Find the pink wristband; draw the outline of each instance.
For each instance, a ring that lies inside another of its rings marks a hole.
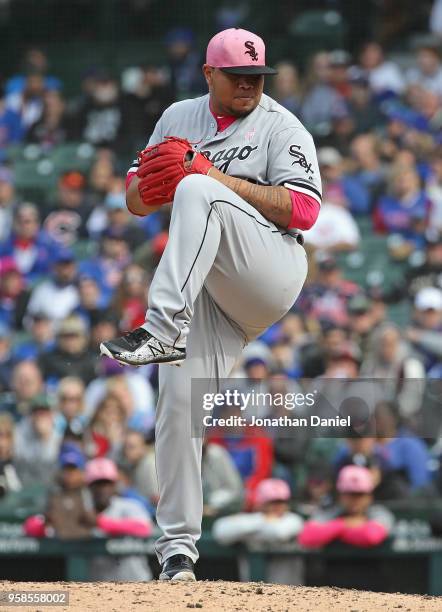
[[[133,172],[128,172],[127,176],[126,177],[126,190],[128,189],[133,179],[136,175],[136,172],[132,171]]]

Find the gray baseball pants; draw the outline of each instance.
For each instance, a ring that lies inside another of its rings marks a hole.
[[[168,242],[151,284],[145,328],[156,337],[167,344],[186,348],[187,356],[180,367],[159,365],[159,397],[157,405],[155,451],[160,498],[157,510],[157,521],[163,533],[157,542],[156,549],[160,564],[174,554],[185,554],[195,562],[198,557],[196,543],[200,536],[203,505],[201,477],[202,439],[191,437],[191,378],[207,379],[207,392],[216,392],[218,380],[229,376],[245,345],[282,317],[292,306],[300,292],[307,274],[306,253],[294,235],[278,228],[234,192],[211,177],[191,174],[179,183],[174,199]]]

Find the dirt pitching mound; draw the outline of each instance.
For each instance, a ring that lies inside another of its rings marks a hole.
[[[440,612],[442,608],[442,598],[427,596],[379,593],[323,587],[294,587],[282,585],[255,583],[216,582],[202,581],[195,583],[160,583],[155,581],[150,583],[71,583],[67,582],[45,583],[22,583],[3,581],[0,585],[0,593],[7,591],[69,591],[69,606],[45,606],[40,604],[8,606],[1,595],[0,612],[42,612],[46,611],[59,612],[85,612],[89,611],[110,612],[159,612],[186,611],[190,609],[201,609],[205,611],[283,612],[287,611],[306,612],[372,612],[376,611],[389,612],[397,609],[401,612],[428,611]]]

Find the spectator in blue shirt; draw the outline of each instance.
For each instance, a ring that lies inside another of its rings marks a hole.
[[[292,113],[296,114],[299,112],[300,102],[300,86],[298,72],[296,66],[290,62],[280,62],[277,66],[278,73],[275,77],[272,83],[272,97]]]
[[[44,85],[47,90],[60,90],[62,86],[61,81],[56,77],[51,75],[47,75],[48,65],[48,60],[46,54],[40,49],[36,47],[31,47],[26,53],[23,59],[24,72],[31,70],[41,74],[44,80]],[[6,93],[9,94],[21,93],[25,87],[26,83],[26,76],[23,74],[16,74],[9,79],[6,83]]]
[[[352,159],[355,163],[355,168],[353,172],[345,177],[347,181],[351,178],[353,184],[357,185],[361,193],[367,194],[358,198],[351,197],[349,192],[350,209],[353,214],[369,214],[385,187],[386,175],[386,169],[379,155],[379,146],[378,141],[375,135],[370,133],[365,133],[359,135],[353,139],[351,146],[351,153]]]
[[[415,168],[410,167],[396,166],[393,171],[390,181],[390,193],[381,197],[377,205],[374,215],[374,221],[376,230],[382,233],[396,233],[400,235],[406,240],[418,246],[424,246],[425,242],[424,234],[427,226],[432,204],[426,193],[422,188],[419,176]]]
[[[370,88],[368,77],[364,71],[356,66],[352,66],[348,71],[348,77],[350,85],[350,90],[347,102],[348,109],[353,125],[355,134],[365,134],[379,128],[383,124],[384,119],[380,110],[374,99],[373,93]]]
[[[346,105],[344,99],[331,85],[330,59],[328,52],[319,52],[312,57],[308,72],[308,80],[306,90],[301,103],[300,116],[307,129],[312,132],[314,136],[321,137],[327,137],[332,131],[332,123],[335,118],[340,117],[346,112]]]
[[[6,156],[6,147],[19,142],[24,138],[24,129],[21,122],[21,117],[18,111],[7,106],[1,90],[0,92],[0,162],[5,160]]]
[[[12,169],[6,166],[0,166],[0,243],[6,239],[9,235],[12,227],[13,217],[13,212],[18,203],[18,198],[15,191],[15,178]],[[1,135],[2,129],[0,124],[0,152],[2,148]],[[1,152],[0,154],[0,161],[1,159]]]
[[[27,282],[32,284],[48,273],[52,264],[52,259],[56,250],[56,245],[41,229],[38,209],[35,204],[27,202],[17,207],[14,214],[13,229],[9,236],[0,246],[0,257],[5,256],[12,257],[17,268],[24,276]]]
[[[381,459],[384,465],[391,470],[403,473],[413,494],[425,490],[431,490],[431,475],[429,469],[430,454],[424,442],[408,429],[399,426],[397,406],[391,402],[380,402],[375,408],[375,421],[377,442],[376,447],[376,453]]]
[[[338,150],[332,147],[323,147],[318,150],[318,162],[320,167],[323,184],[323,197],[324,201],[334,204],[345,205],[352,213],[365,214],[370,210],[370,194],[368,188],[361,182],[351,175],[344,175],[344,168],[343,159]]]
[[[110,298],[122,279],[123,271],[130,262],[131,258],[127,231],[123,228],[119,229],[115,228],[108,228],[102,235],[99,254],[92,259],[82,261],[79,266],[79,271],[80,275],[86,275],[96,280],[100,288],[102,297],[105,301]]]
[[[10,94],[6,98],[6,107],[19,114],[22,129],[26,132],[41,118],[43,110],[43,99],[45,92],[45,86],[43,77],[37,72],[30,72],[26,77],[25,85],[22,91]]]
[[[37,311],[31,315],[29,313],[25,319],[25,325],[26,329],[29,333],[28,337],[14,346],[13,354],[15,362],[26,360],[31,360],[36,359],[42,353],[53,348],[54,346],[55,329],[54,322],[47,313]]]

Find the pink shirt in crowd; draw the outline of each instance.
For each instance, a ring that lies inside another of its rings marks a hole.
[[[299,544],[306,547],[313,548],[323,547],[333,541],[338,540],[351,545],[361,547],[369,547],[381,544],[388,537],[388,531],[384,525],[373,520],[368,520],[361,525],[355,526],[350,526],[346,525],[344,518],[340,517],[326,522],[319,522],[312,520],[306,522],[303,529],[298,538]]]

